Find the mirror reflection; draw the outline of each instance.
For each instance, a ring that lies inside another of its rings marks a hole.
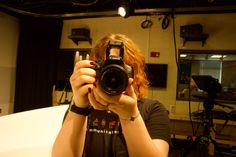
[[[192,78],[193,75],[208,75],[216,79],[221,84],[222,88],[221,93],[219,93],[216,99],[221,102],[230,103],[235,103],[236,101],[236,54],[236,50],[222,50],[218,51],[214,50],[179,50],[179,55],[178,66],[179,64],[178,73],[177,96],[177,100],[199,100],[196,96],[203,92],[198,88],[197,88],[196,84]]]

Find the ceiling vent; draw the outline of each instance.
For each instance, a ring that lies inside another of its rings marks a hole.
[[[70,38],[77,46],[79,43],[79,41],[86,41],[90,43],[91,45],[92,43],[92,39],[90,37],[90,30],[86,28],[73,28],[71,32],[71,35],[68,36],[69,40]]]

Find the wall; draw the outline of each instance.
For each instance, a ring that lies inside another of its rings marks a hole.
[[[98,39],[108,33],[121,33],[127,35],[137,43],[142,51],[147,62],[152,63],[164,63],[168,64],[168,75],[167,88],[165,89],[150,88],[148,95],[149,98],[156,99],[163,103],[166,107],[174,110],[175,114],[188,114],[188,102],[176,101],[177,68],[176,67],[175,51],[173,33],[174,32],[172,19],[169,26],[165,31],[161,27],[161,20],[157,20],[160,18],[164,18],[160,15],[154,15],[150,17],[154,25],[149,29],[142,29],[140,25],[146,18],[146,16],[140,16],[130,17],[126,19],[119,17],[97,18],[80,19],[64,20],[61,42],[61,48],[87,48],[92,47],[86,42],[80,42],[78,46],[71,41],[68,37],[71,33],[71,28],[77,28],[86,27],[90,29],[93,43]],[[236,14],[198,14],[194,15],[175,15],[175,30],[177,49],[236,49],[235,39],[236,37],[236,33],[235,28],[236,24],[235,17],[236,19]],[[203,31],[210,34],[209,38],[208,38],[204,47],[202,47],[201,42],[186,42],[185,46],[183,46],[183,42],[180,36],[180,25],[194,24],[200,22],[203,26]],[[160,57],[154,58],[150,57],[150,52],[153,51],[160,52]],[[193,105],[193,109],[198,107],[198,105]]]
[[[2,112],[0,115],[5,115],[13,112],[13,108],[15,89],[15,78],[17,49],[19,30],[19,23],[18,19],[15,18],[6,14],[0,12],[0,33],[1,31],[0,40],[0,91],[0,108]]]

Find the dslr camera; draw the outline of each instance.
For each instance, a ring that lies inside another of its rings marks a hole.
[[[93,68],[96,72],[99,87],[107,94],[112,96],[121,94],[127,88],[128,84],[128,80],[129,78],[133,78],[134,76],[133,68],[131,66],[127,65],[123,62],[124,52],[124,46],[122,41],[116,40],[110,40],[108,44],[106,50],[106,61],[98,60],[96,65]],[[119,49],[120,54],[119,56],[111,55],[110,54],[110,50],[114,48]]]
[[[198,88],[206,92],[207,92],[208,95],[208,99],[209,98],[213,99],[214,98],[221,92],[222,88],[221,84],[219,83],[218,79],[216,79],[209,75],[193,75],[192,77],[196,84]]]

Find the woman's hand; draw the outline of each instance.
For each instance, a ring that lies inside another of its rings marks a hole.
[[[128,119],[131,117],[138,115],[139,113],[137,105],[137,97],[134,91],[134,89],[132,85],[133,79],[131,78],[130,77],[128,86],[126,89],[121,95],[115,96],[111,96],[105,93],[99,88],[98,84],[94,84],[94,88],[93,88],[92,92],[89,93],[88,97],[91,104],[95,109],[104,110],[106,109],[111,111],[119,115],[120,119]]]
[[[89,90],[92,90],[93,88],[93,84],[96,80],[96,72],[94,69],[90,68],[95,65],[95,62],[89,60],[89,56],[87,54],[86,59],[87,60],[81,60],[82,57],[80,55],[80,61],[79,61],[75,64],[73,73],[70,78],[70,81],[73,93],[73,100],[78,107],[88,107],[89,105],[88,94]]]

